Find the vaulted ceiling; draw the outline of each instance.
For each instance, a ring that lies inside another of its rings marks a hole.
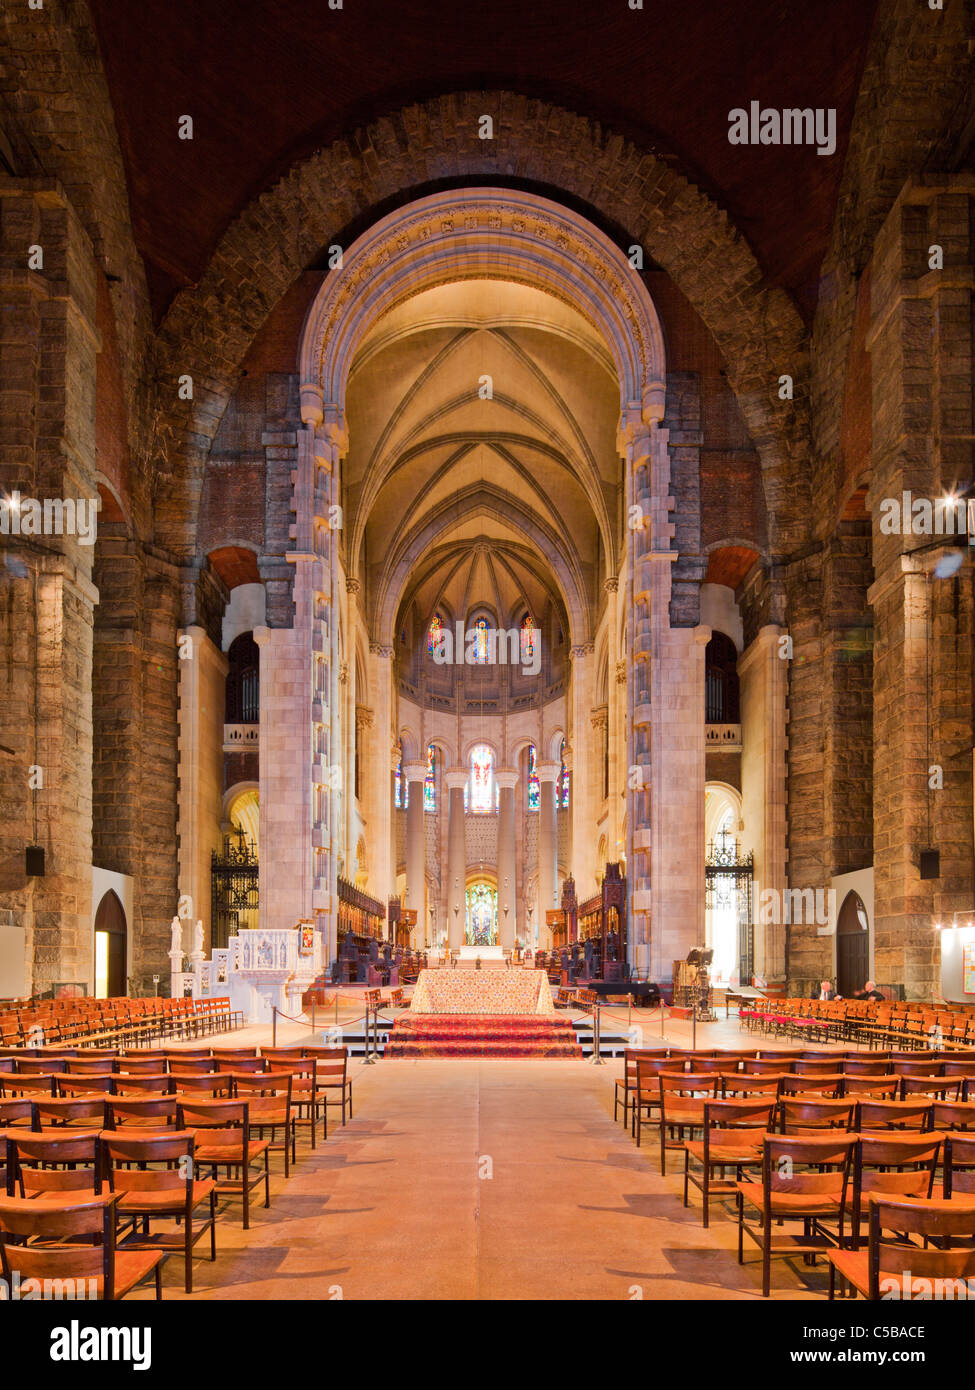
[[[448,91],[500,88],[545,98],[627,136],[677,166],[720,203],[748,238],[771,282],[787,287],[807,313],[818,292],[818,273],[832,222],[853,108],[876,0],[706,0],[695,4],[648,0],[637,10],[624,2],[594,6],[554,0],[490,0],[490,4],[349,0],[336,10],[321,0],[142,0],[136,4],[91,0],[126,167],[137,243],[146,263],[156,312],[160,315],[178,288],[198,282],[215,245],[234,217],[296,160],[383,114]],[[771,107],[836,107],[839,137],[836,153],[824,158],[810,148],[728,145],[728,111],[754,100]],[[176,125],[184,113],[194,117],[194,139],[179,140]]]
[[[387,641],[399,609],[415,600],[421,613],[440,607],[463,618],[474,603],[488,603],[506,625],[522,602],[541,614],[550,602],[567,615],[577,640],[584,640],[601,579],[615,572],[620,527],[619,388],[609,353],[594,329],[570,306],[530,287],[498,281],[466,280],[422,292],[379,319],[358,349],[349,380],[347,403],[350,449],[345,463],[347,566],[366,583],[366,605],[377,639]]]

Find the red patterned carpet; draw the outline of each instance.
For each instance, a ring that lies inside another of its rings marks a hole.
[[[463,1057],[506,1058],[558,1058],[582,1060],[582,1052],[568,1019],[512,1015],[431,1015],[406,1016],[395,1021],[384,1053],[385,1057],[410,1059]]]

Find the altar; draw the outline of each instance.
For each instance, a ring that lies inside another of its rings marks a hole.
[[[519,1015],[554,1016],[555,1010],[549,982],[545,971],[532,969],[504,970],[434,970],[426,969],[420,972],[410,1006],[412,1014],[501,1015]]]

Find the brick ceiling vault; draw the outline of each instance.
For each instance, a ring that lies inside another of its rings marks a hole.
[[[160,330],[155,514],[158,542],[185,559],[194,555],[196,518],[208,449],[239,376],[245,353],[273,306],[328,244],[342,244],[342,228],[362,220],[364,212],[441,180],[498,178],[498,168],[516,169],[518,182],[557,190],[591,207],[603,222],[617,225],[673,278],[714,335],[764,467],[772,553],[789,553],[805,535],[807,486],[805,414],[806,334],[799,313],[784,291],[768,286],[748,242],[724,212],[682,176],[645,151],[607,134],[591,120],[511,93],[473,91],[406,108],[398,119],[414,137],[405,149],[383,120],[303,162],[249,207],[226,232],[199,285],[178,295]],[[477,134],[479,113],[499,112],[490,157]],[[192,404],[176,400],[176,378],[187,372],[198,385]],[[778,400],[777,377],[787,369],[797,382],[796,400]]]

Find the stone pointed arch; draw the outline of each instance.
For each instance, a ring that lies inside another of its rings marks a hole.
[[[728,375],[763,463],[776,553],[782,553],[803,529],[802,497],[794,485],[807,437],[803,400],[778,401],[777,377],[788,369],[798,382],[805,374],[806,335],[798,313],[785,291],[768,285],[750,247],[724,211],[671,166],[584,117],[515,92],[484,91],[451,94],[408,107],[311,156],[251,204],[228,229],[199,284],[177,296],[161,328],[158,370],[156,539],[179,555],[193,554],[197,511],[207,453],[252,341],[275,304],[319,253],[369,208],[440,181],[493,178],[504,168],[518,184],[560,189],[620,227],[667,271],[709,328],[728,365]],[[497,114],[490,150],[477,137],[477,115],[487,110]],[[177,402],[174,382],[183,372],[193,375],[196,386],[193,402]]]

